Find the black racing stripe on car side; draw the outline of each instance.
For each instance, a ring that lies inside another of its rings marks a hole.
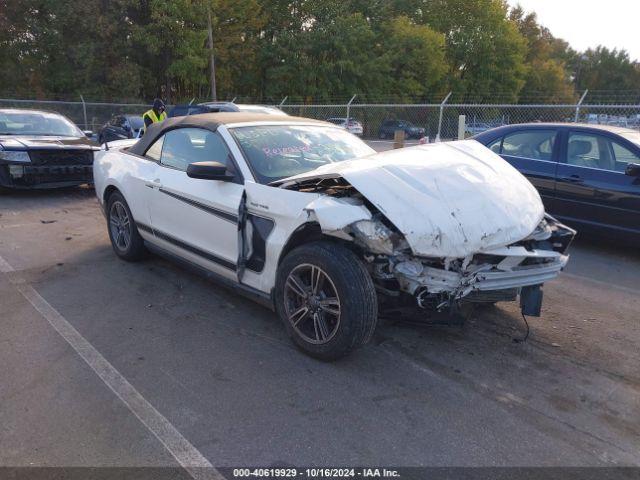
[[[139,222],[135,222],[138,229],[154,235],[158,238],[163,240],[204,259],[217,264],[234,271],[237,269],[235,263],[224,259],[186,243],[170,235]]]
[[[153,231],[151,227],[147,225],[136,221],[136,226],[138,229],[148,233],[153,234]]]
[[[191,199],[160,188],[159,191],[178,200],[186,203],[209,213],[224,219],[233,223],[238,223],[238,216],[209,206]]]

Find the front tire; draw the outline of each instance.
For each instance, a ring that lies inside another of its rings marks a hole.
[[[294,343],[303,351],[311,356],[326,361],[331,361],[342,357],[364,344],[371,338],[377,322],[377,298],[372,279],[362,263],[353,252],[334,242],[319,241],[300,246],[287,255],[278,269],[276,284],[276,309]]]
[[[109,237],[113,248],[116,254],[121,258],[127,261],[136,261],[144,258],[146,251],[144,241],[140,235],[127,203],[122,195],[118,192],[115,192],[109,196],[107,203],[107,217]]]

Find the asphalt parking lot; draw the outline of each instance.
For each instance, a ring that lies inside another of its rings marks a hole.
[[[384,318],[371,344],[347,359],[333,364],[317,362],[294,349],[274,313],[160,258],[154,257],[131,265],[115,258],[108,241],[105,222],[91,188],[50,192],[23,192],[0,195],[0,466],[174,466],[188,458],[218,466],[328,465],[459,466],[573,466],[640,465],[640,250],[581,239],[573,245],[570,266],[561,278],[546,285],[543,317],[530,319],[531,337],[524,343],[513,342],[525,332],[516,304],[478,309],[462,327],[416,325]]]

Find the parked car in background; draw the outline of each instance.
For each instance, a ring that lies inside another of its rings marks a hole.
[[[238,104],[231,102],[205,102],[203,103],[178,105],[174,106],[168,114],[168,117],[184,116],[205,113],[228,112],[235,112],[254,113],[278,115],[286,115],[283,111],[275,107],[270,106],[243,104]]]
[[[396,131],[401,130],[405,132],[406,139],[412,138],[419,139],[425,136],[426,130],[423,128],[415,126],[411,122],[404,120],[385,120],[380,127],[378,136],[381,139],[393,138]]]
[[[342,128],[355,135],[359,136],[363,136],[363,125],[358,121],[354,118],[335,117],[331,118],[328,118],[327,121]]]
[[[640,241],[640,133],[631,129],[601,125],[558,123],[537,123],[505,126],[478,135],[474,138],[508,161],[529,179],[538,190],[548,212],[580,230],[596,230],[617,237]]]
[[[99,130],[98,135],[98,143],[102,144],[108,142],[125,139],[138,138],[144,124],[142,116],[138,115],[116,115]]]
[[[100,148],[87,138],[85,133],[66,117],[52,112],[16,109],[0,109],[0,187],[17,189],[62,187],[83,184],[92,182],[92,169],[94,152]]]
[[[567,249],[575,233],[546,214],[535,188],[513,167],[475,141],[432,144],[378,153],[357,137],[332,124],[304,118],[252,114],[218,113],[172,118],[149,127],[140,141],[126,141],[98,153],[94,168],[96,195],[106,214],[108,233],[116,255],[130,261],[141,258],[146,248],[181,261],[275,309],[295,343],[306,353],[325,360],[337,359],[370,340],[374,332],[379,312],[413,308],[424,316],[435,311],[455,312],[460,304],[519,300],[523,314],[539,316],[542,299],[541,285],[557,276],[568,260]]]
[[[629,127],[636,129],[640,128],[640,114],[633,114],[628,117],[628,121],[627,122]]]

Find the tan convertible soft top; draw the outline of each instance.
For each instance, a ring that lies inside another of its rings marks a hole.
[[[138,155],[143,155],[151,144],[159,137],[166,132],[173,129],[186,127],[203,128],[214,132],[220,124],[250,123],[255,122],[286,123],[290,124],[301,123],[315,123],[322,125],[335,126],[332,124],[317,120],[307,118],[283,115],[235,112],[219,112],[217,113],[207,113],[178,117],[173,117],[159,123],[155,123],[149,126],[144,136],[135,144],[129,148],[129,152]]]

